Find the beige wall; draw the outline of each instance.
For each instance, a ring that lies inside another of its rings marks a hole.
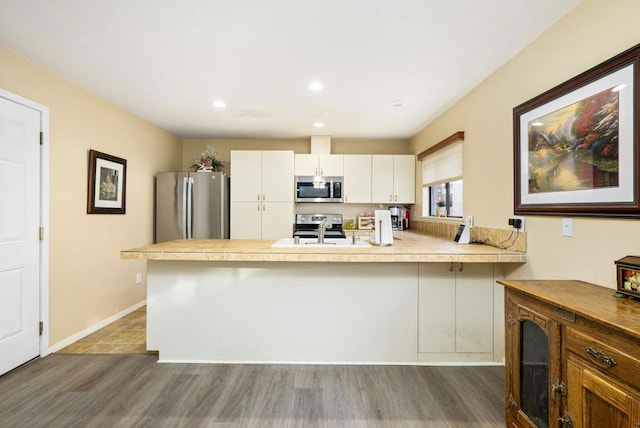
[[[213,139],[186,139],[183,143],[182,167],[189,170],[194,161],[201,153],[205,151],[208,145],[214,148],[219,155],[220,159],[228,161],[230,157],[230,150],[292,150],[298,154],[310,154],[310,137],[302,139],[295,139],[281,140],[269,139],[261,140],[257,139],[251,140]],[[411,154],[409,146],[409,140],[382,139],[378,140],[358,139],[332,139],[331,146],[331,153],[336,154]]]
[[[514,107],[619,53],[640,42],[640,26],[636,23],[640,12],[640,3],[635,0],[617,0],[610,2],[599,0],[586,0],[467,95],[444,114],[417,134],[411,141],[412,152],[418,153],[458,131],[465,131],[464,154],[464,214],[474,214],[477,226],[505,227],[508,219],[513,213],[512,111]],[[626,255],[639,253],[638,238],[640,234],[640,220],[628,220],[574,217],[574,237],[561,237],[561,217],[526,216],[526,227],[528,234],[528,264],[507,270],[512,278],[575,278],[614,288],[616,284],[614,261]]]
[[[119,250],[151,243],[153,234],[153,175],[155,171],[180,168],[181,140],[111,104],[5,48],[0,45],[0,88],[4,89],[48,107],[50,112],[50,278],[50,345],[54,344],[87,328],[145,299],[145,285],[135,285],[135,273],[146,271],[144,262],[123,261],[119,259]],[[127,159],[126,215],[86,215],[88,152],[89,148]]]

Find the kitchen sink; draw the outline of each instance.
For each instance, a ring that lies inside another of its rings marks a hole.
[[[294,243],[294,238],[283,238],[275,242],[272,246],[272,248],[337,248],[370,248],[370,242],[360,239],[356,239],[355,244],[352,242],[352,238],[348,238],[325,238],[323,243],[318,243],[316,238],[300,238],[300,239],[298,244]]]

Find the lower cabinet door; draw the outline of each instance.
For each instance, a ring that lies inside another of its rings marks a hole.
[[[262,231],[262,203],[256,202],[231,202],[230,231],[230,239],[261,239]]]
[[[281,202],[265,202],[261,204],[262,210],[262,239],[279,239],[293,236],[294,210],[293,203]]]
[[[494,286],[493,263],[420,263],[419,268],[419,353],[492,354],[494,349]]]
[[[597,371],[570,357],[567,362],[567,383],[568,415],[573,421],[573,428],[609,427],[614,428],[640,428],[640,392],[635,391],[631,392],[620,387]]]

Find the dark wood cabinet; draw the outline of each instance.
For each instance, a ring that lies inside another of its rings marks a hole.
[[[640,301],[614,297],[614,290],[579,281],[514,281],[502,280],[498,283],[505,285],[506,393],[506,420],[509,427],[640,428]]]

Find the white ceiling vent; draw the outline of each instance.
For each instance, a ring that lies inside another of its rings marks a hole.
[[[331,136],[311,136],[311,154],[331,154]]]

